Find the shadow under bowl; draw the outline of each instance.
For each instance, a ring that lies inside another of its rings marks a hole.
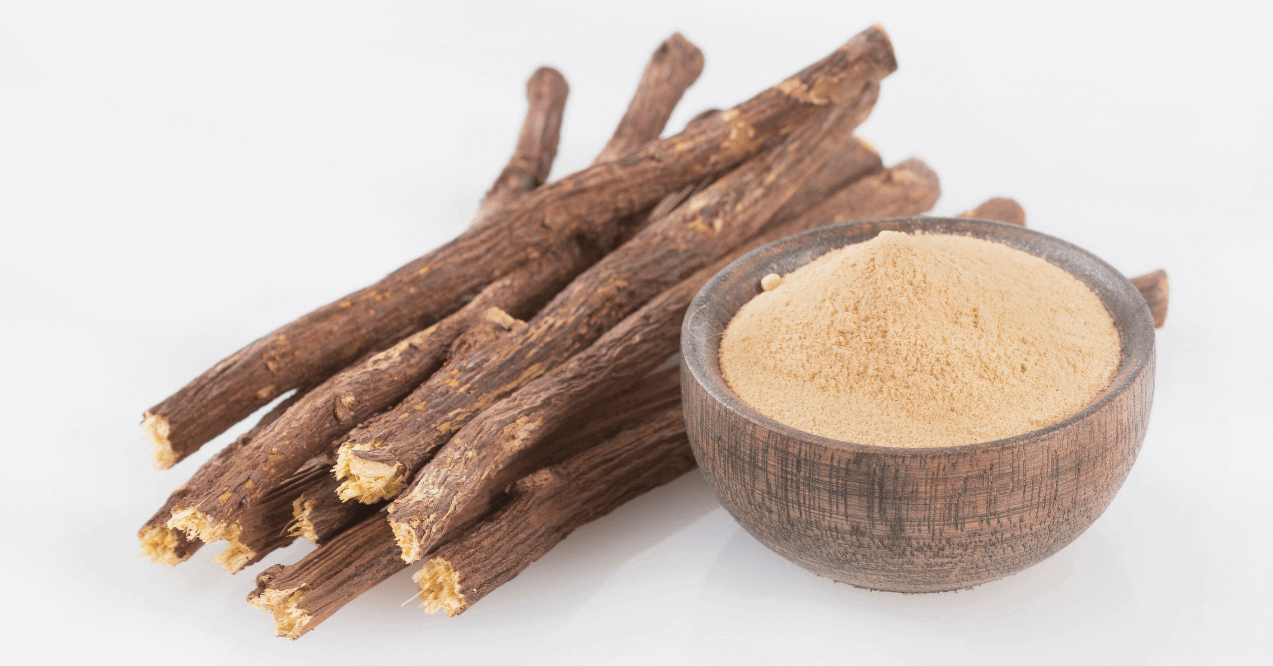
[[[966,588],[1016,573],[1056,553],[1086,530],[1109,505],[1133,465],[1146,432],[1154,388],[1154,327],[1144,299],[1126,278],[1095,255],[1064,241],[1018,226],[965,218],[909,217],[839,224],[795,235],[753,251],[722,270],[696,296],[683,323],[681,381],[688,434],[697,462],[721,503],[750,534],[787,559],[819,575],[864,588],[913,593]],[[1122,344],[1120,365],[1111,383],[1091,404],[1063,421],[1029,433],[986,443],[929,448],[865,445],[818,436],[778,423],[746,405],[725,385],[718,362],[722,333],[740,307],[760,292],[760,278],[770,273],[786,274],[833,249],[872,239],[882,230],[964,235],[1001,243],[1047,260],[1089,286],[1111,314]]]

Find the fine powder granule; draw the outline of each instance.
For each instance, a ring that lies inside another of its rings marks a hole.
[[[1032,431],[1062,420],[1088,405],[1111,382],[1122,354],[1117,330],[1099,298],[1083,283],[1047,261],[999,243],[961,236],[884,231],[872,240],[834,250],[783,277],[765,276],[762,292],[740,309],[724,332],[719,360],[726,383],[742,400],[762,414],[797,429],[835,439],[873,445],[928,447],[986,442]]]

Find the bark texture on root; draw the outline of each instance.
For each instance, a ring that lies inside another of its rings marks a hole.
[[[595,160],[593,164],[616,159],[636,150],[649,141],[657,139],[684,92],[696,81],[702,70],[703,58],[702,51],[676,32],[655,50],[624,116],[607,144]],[[529,107],[513,158],[484,200],[474,224],[481,224],[492,212],[518,196],[534,189],[546,181],[556,152],[565,100],[569,88],[562,76],[551,68],[541,68],[526,85]]]
[[[149,558],[153,563],[174,566],[186,560],[204,544],[198,538],[188,538],[183,530],[167,527],[172,511],[191,493],[204,486],[219,475],[252,440],[307,394],[307,389],[301,389],[265,414],[258,423],[216,454],[197,470],[191,479],[171,493],[164,505],[143,525],[138,534],[142,549],[139,554]]]
[[[876,150],[870,143],[856,136],[842,137],[840,146],[831,152],[820,168],[808,176],[798,190],[772,216],[765,229],[782,225],[801,217],[853,182],[883,169],[883,163]]]
[[[383,511],[353,503],[345,503],[371,512],[319,534],[319,547],[294,565],[270,567],[257,578],[257,589],[248,597],[252,605],[273,612],[277,635],[295,639],[313,628],[357,596],[406,567]],[[586,450],[636,425],[647,423],[666,410],[680,410],[679,369],[674,367],[644,378],[593,417],[572,423],[559,434],[564,438],[557,450],[573,453]],[[545,465],[561,461],[555,458],[545,458]]]
[[[917,214],[930,209],[940,193],[936,175],[921,162],[913,160],[862,179],[834,194],[826,203],[781,224],[659,295],[599,338],[593,345],[487,410],[461,430],[417,475],[411,488],[391,505],[390,516],[405,557],[425,554],[453,528],[451,516],[463,516],[484,505],[504,487],[509,476],[521,474],[528,458],[533,460],[541,447],[552,443],[550,434],[580,413],[612,396],[679,349],[680,322],[695,294],[718,271],[749,250],[785,236],[842,220]]]
[[[443,610],[453,617],[516,576],[579,527],[603,516],[630,500],[677,478],[695,468],[678,399],[675,404],[643,419],[603,443],[582,452],[561,463],[529,475],[516,483],[510,502],[438,549],[413,578],[419,584],[419,597],[428,612]]]
[[[406,567],[398,555],[392,532],[381,515],[373,515],[309,554],[294,565],[274,565],[257,576],[255,589],[247,598],[253,607],[271,612],[274,617],[275,635],[295,639],[314,628],[346,603]]]
[[[292,507],[296,498],[306,491],[320,486],[329,476],[330,461],[325,456],[310,461],[283,483],[265,493],[261,501],[247,512],[240,523],[241,527],[230,540],[226,549],[212,559],[218,563],[228,572],[233,574],[259,561],[275,550],[289,545],[294,539],[288,528],[293,518]]]
[[[471,226],[482,225],[492,213],[512,200],[542,185],[547,179],[557,152],[564,109],[570,88],[563,76],[555,69],[543,66],[533,74],[526,85],[528,107],[512,157],[483,199]]]
[[[431,327],[411,335],[390,348],[340,372],[311,391],[233,455],[230,464],[219,466],[217,472],[191,482],[184,496],[170,508],[225,507],[217,519],[226,527],[204,532],[210,541],[217,539],[265,496],[264,492],[277,486],[313,457],[321,454],[358,424],[398,403],[441,366],[457,337],[478,322],[493,307],[525,318],[536,311],[566,284],[610,249],[569,242],[491,283],[462,308]]]
[[[392,411],[359,428],[342,447],[342,454],[376,462],[375,477],[391,476],[385,488],[397,491],[428,457],[477,414],[579,351],[648,299],[741,244],[758,230],[847,139],[869,112],[879,88],[875,80],[863,83],[860,93],[798,131],[780,146],[727,174],[677,208],[669,216],[654,223],[577,278],[520,331],[453,360]],[[362,501],[378,501],[387,495],[365,495]]]
[[[476,326],[482,316],[494,308],[516,317],[528,317],[573,278],[655,217],[664,215],[704,184],[698,183],[663,197],[652,213],[638,213],[615,224],[615,232],[595,243],[580,237],[569,238],[543,255],[488,285],[464,307],[434,325],[409,337],[387,350],[332,377],[237,457],[237,464],[189,493],[206,501],[215,495],[224,504],[223,493],[230,489],[242,489],[241,497],[230,497],[230,506],[217,521],[194,513],[187,526],[212,540],[235,529],[240,514],[250,510],[265,489],[273,488],[306,461],[359,423],[397,403],[438,368],[446,357],[467,344],[454,344],[462,332],[481,329],[491,332],[490,326]],[[644,76],[632,103],[654,103],[657,111],[629,110],[629,115],[644,119],[616,128],[613,146],[655,138],[675,102],[696,77],[700,68],[682,72],[694,62],[686,56],[697,48],[675,35],[669,47],[656,51],[655,76]],[[538,114],[534,89],[545,87],[549,105],[555,93],[564,102],[564,80],[554,89],[554,76],[542,69],[528,85],[532,99],[529,121]],[[516,188],[504,183],[505,205],[517,194]]]
[[[477,516],[484,516],[505,499],[504,491],[519,479],[541,468],[561,462],[600,442],[618,435],[621,431],[643,423],[669,408],[680,409],[679,367],[674,366],[642,376],[634,374],[628,378],[623,387],[602,401],[592,401],[587,404],[594,409],[571,409],[566,416],[555,421],[554,427],[543,437],[550,445],[525,448],[520,456],[509,460],[486,480],[489,493],[471,496],[447,524],[445,534],[454,534]],[[658,366],[662,363],[656,359],[647,366]],[[651,351],[657,355],[666,350]]]
[[[1163,326],[1167,315],[1170,283],[1167,274],[1164,270],[1160,269],[1150,273],[1132,278],[1131,281],[1145,299],[1150,309],[1155,328]]]
[[[678,364],[652,372],[629,383],[617,394],[590,410],[581,410],[553,432],[554,446],[543,448],[543,456],[528,462],[527,468],[512,473],[509,484],[542,467],[558,463],[621,432],[645,421],[663,410],[680,406],[680,372]],[[670,358],[657,365],[666,364]]]
[[[704,59],[702,52],[679,33],[674,33],[657,48],[646,66],[638,89],[611,139],[596,158],[594,164],[612,161],[632,153],[649,141],[658,138],[684,92],[696,81],[702,70]]]
[[[929,211],[940,196],[940,183],[936,174],[921,160],[913,158],[904,161],[880,173],[860,180],[835,193],[801,216],[798,226],[766,232],[764,244],[797,232],[848,221],[891,216],[918,214],[904,211]]]
[[[342,502],[337,493],[341,482],[332,476],[328,467],[322,481],[304,490],[292,503],[292,520],[287,531],[289,536],[307,539],[319,546],[324,545],[353,525],[383,509],[383,504],[368,505],[357,502]]]
[[[961,213],[960,217],[992,220],[1020,226],[1026,226],[1026,216],[1023,208],[1013,199],[996,197],[988,200],[976,208]]]
[[[609,401],[607,405],[586,417],[581,415],[567,423],[556,432],[557,443],[547,454],[534,463],[536,467],[550,464],[595,444],[671,405],[679,405],[679,368],[671,367],[640,379],[621,395]],[[289,535],[308,539],[317,545],[323,545],[353,525],[383,508],[383,503],[368,505],[353,501],[342,501],[337,494],[342,481],[328,475],[318,484],[309,487],[294,501]]]
[[[233,530],[238,516],[256,503],[260,490],[272,488],[334,440],[345,435],[354,426],[397,403],[441,365],[459,334],[473,328],[492,307],[522,319],[534,313],[570,280],[644,226],[650,218],[661,217],[702,186],[691,184],[664,197],[651,213],[641,212],[616,223],[616,232],[596,244],[585,238],[571,238],[485,287],[472,301],[440,322],[401,341],[389,349],[330,378],[237,458],[237,465],[189,492],[206,500],[231,488],[258,489],[235,499],[238,504],[220,518],[225,530]],[[701,53],[694,66],[694,46],[676,34],[658,50],[637,90],[627,116],[636,119],[617,127],[611,146],[623,146],[656,138],[676,102],[701,71]],[[527,83],[531,106],[510,169],[537,153],[542,159],[538,167],[545,178],[555,151],[547,154],[545,141],[526,143],[527,126],[533,126],[532,136],[542,135],[538,122],[552,122],[556,102],[564,104],[566,84],[555,71],[544,68]],[[509,180],[502,177],[492,192],[502,192],[502,205],[524,192],[517,183],[528,184],[530,179]],[[216,521],[207,533],[211,539],[219,532]],[[636,106],[652,103],[656,109],[644,111]],[[483,211],[491,214],[496,208],[486,206]]]
[[[896,67],[891,45],[882,28],[874,27],[857,36],[823,60],[739,106],[695,124],[694,129],[653,143],[618,160],[601,163],[514,200],[451,242],[406,265],[374,285],[344,297],[270,333],[226,359],[147,412],[146,425],[158,448],[168,451],[162,461],[174,463],[284,391],[303,384],[320,382],[378,345],[387,345],[454,312],[488,283],[573,236],[601,237],[614,233],[613,223],[654,205],[661,197],[710,175],[723,172],[780,141],[792,129],[825,112],[829,104],[847,101],[860,93],[864,81],[877,81]]]

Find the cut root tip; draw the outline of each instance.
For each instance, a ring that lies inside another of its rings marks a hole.
[[[408,523],[402,523],[391,520],[389,522],[398,544],[402,552],[402,558],[406,563],[410,564],[420,559],[422,555],[419,538],[414,529]]]
[[[319,539],[313,524],[308,516],[316,503],[302,496],[293,501],[293,518],[287,528],[288,536],[304,538],[316,544]]]
[[[435,613],[442,609],[450,618],[464,611],[469,606],[460,591],[458,574],[447,560],[435,557],[427,561],[420,570],[412,578],[419,586],[419,591],[417,596],[426,612]]]
[[[161,469],[168,469],[176,463],[176,454],[169,439],[170,431],[170,425],[166,418],[146,411],[141,426],[152,444],[152,459],[156,468]]]
[[[298,606],[299,602],[311,589],[309,585],[299,587],[280,590],[267,588],[249,596],[249,602],[252,607],[272,613],[274,620],[276,636],[284,637],[294,640],[304,633],[305,627],[313,618]]]
[[[212,559],[219,564],[229,573],[235,574],[245,568],[255,555],[254,551],[236,538],[232,538],[227,548]]]
[[[182,544],[180,533],[161,525],[151,525],[142,528],[138,535],[141,546],[140,556],[146,557],[156,564],[174,566],[186,560],[190,555],[178,555],[178,549]]]
[[[374,448],[364,444],[350,446],[346,444],[339,449],[333,471],[336,478],[344,480],[337,490],[339,498],[343,501],[356,500],[365,504],[372,504],[395,497],[403,490],[405,484],[406,468],[400,463],[369,460],[358,455],[360,451],[370,451]]]
[[[167,524],[168,528],[184,531],[189,539],[197,538],[206,543],[212,543],[221,539],[234,540],[239,536],[241,529],[238,524],[228,525],[223,522],[215,522],[209,515],[199,511],[196,507],[177,507],[173,509],[172,515]]]

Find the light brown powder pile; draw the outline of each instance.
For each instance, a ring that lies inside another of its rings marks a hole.
[[[1112,319],[1095,294],[1071,275],[1039,258],[1001,244],[961,236],[905,234],[885,231],[873,240],[835,250],[785,276],[765,276],[764,291],[740,309],[724,333],[719,357],[726,384],[747,404],[781,423],[818,435],[865,444],[926,447],[986,442],[1032,431],[1066,418],[1091,402],[1110,382],[1120,361],[1120,341]]]

